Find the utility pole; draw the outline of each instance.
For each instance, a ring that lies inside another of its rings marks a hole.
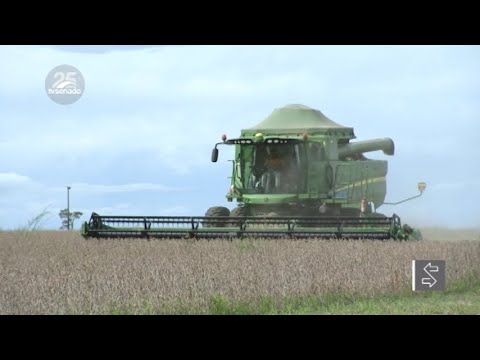
[[[72,188],[69,186],[67,186],[67,230],[70,230],[70,217],[69,200],[69,190]]]

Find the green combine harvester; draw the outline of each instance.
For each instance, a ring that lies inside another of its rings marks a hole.
[[[336,123],[317,110],[301,105],[289,105],[275,110],[267,118],[254,127],[242,130],[239,138],[229,139],[223,134],[221,142],[216,144],[212,152],[212,162],[216,162],[219,154],[218,145],[232,145],[235,149],[230,189],[226,197],[229,202],[236,201],[238,205],[231,211],[225,206],[210,207],[204,216],[104,216],[93,213],[89,221],[82,224],[82,235],[87,238],[236,238],[240,237],[281,238],[376,239],[421,240],[421,235],[419,231],[401,223],[398,215],[388,217],[376,211],[383,204],[395,205],[421,196],[427,184],[418,183],[419,195],[394,203],[385,203],[386,189],[387,161],[367,159],[365,152],[382,151],[387,155],[394,155],[394,143],[390,138],[352,142],[356,138],[353,129]]]

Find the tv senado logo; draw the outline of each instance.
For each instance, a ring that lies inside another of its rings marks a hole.
[[[47,76],[45,82],[45,89],[48,97],[58,104],[68,105],[78,101],[83,94],[85,87],[85,82],[83,76],[79,70],[70,65],[60,65],[51,70]]]
[[[60,89],[56,88],[58,89],[48,89],[48,94],[50,95],[54,94],[69,95],[81,95],[82,93],[83,92],[79,89],[68,89],[70,88],[64,89]]]

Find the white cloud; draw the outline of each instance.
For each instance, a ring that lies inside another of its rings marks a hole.
[[[148,183],[132,183],[116,185],[95,184],[81,183],[73,183],[68,185],[72,187],[71,191],[85,195],[115,193],[137,192],[148,191],[160,191],[164,192],[177,191],[184,191],[189,189],[181,187],[167,186],[162,184]],[[13,173],[0,173],[0,189],[8,187],[12,187],[17,189],[20,187],[30,187],[30,190],[40,191],[44,193],[51,192],[66,192],[66,186],[49,187],[45,184],[34,182],[30,177]]]
[[[465,189],[475,189],[475,190],[478,195],[480,200],[480,190],[478,190],[480,187],[480,181],[457,181],[459,182],[445,183],[441,183],[432,185],[431,188],[432,191],[447,191]]]
[[[458,70],[438,73],[434,70],[438,63],[421,78],[419,72],[424,72],[429,56],[445,54],[445,47],[390,47],[240,46],[179,46],[162,48],[162,51],[152,52],[147,49],[103,54],[70,53],[47,47],[8,47],[0,48],[5,65],[0,70],[4,90],[10,95],[15,88],[25,96],[32,89],[37,89],[30,95],[45,102],[45,108],[32,117],[30,111],[20,112],[15,109],[9,116],[9,125],[0,130],[11,135],[7,143],[0,143],[0,151],[10,152],[31,162],[32,151],[46,163],[51,159],[73,158],[83,161],[101,153],[95,161],[113,162],[117,155],[147,150],[158,165],[179,174],[188,174],[209,156],[205,154],[222,131],[236,132],[259,121],[273,110],[269,106],[255,118],[250,118],[248,102],[260,100],[280,106],[289,99],[300,102],[316,98],[310,105],[320,107],[334,97],[343,98],[343,102],[360,100],[374,106],[389,99],[386,107],[403,114],[410,114],[402,108],[406,102],[397,100],[466,86],[470,80]],[[73,63],[77,63],[86,80],[87,91],[79,103],[69,107],[60,106],[48,100],[42,88],[47,69],[59,63]],[[357,75],[362,67],[381,73],[401,62],[402,54],[410,57],[403,74],[386,78],[375,73]],[[344,116],[359,132],[368,133],[360,114]],[[395,124],[394,132],[409,126],[421,133],[422,127],[413,123],[414,119]],[[348,86],[343,86],[343,80],[353,75],[365,77],[366,81],[348,81]],[[381,115],[371,114],[369,119],[376,124],[385,122]],[[429,146],[434,152],[446,145],[440,142]],[[355,54],[355,62],[350,61],[349,54]],[[454,141],[450,139],[448,145],[453,147]],[[33,56],[36,60],[33,65],[30,60]]]
[[[21,186],[27,184],[31,184],[32,182],[31,178],[27,176],[17,174],[12,172],[7,172],[9,173],[0,173],[0,188],[4,187],[17,186]]]
[[[164,113],[163,116],[159,113],[154,112],[149,115],[126,116],[121,114],[117,117],[97,117],[95,121],[82,119],[78,116],[71,118],[69,122],[65,122],[61,118],[37,119],[37,123],[30,125],[30,121],[27,116],[18,116],[11,120],[15,124],[25,124],[32,130],[27,132],[19,127],[15,130],[11,125],[7,131],[11,133],[8,141],[0,143],[0,153],[16,154],[15,163],[38,163],[40,158],[42,163],[54,167],[59,160],[66,159],[77,161],[88,166],[92,164],[110,164],[117,163],[119,158],[135,152],[149,152],[148,158],[138,158],[139,163],[149,161],[153,166],[162,167],[183,174],[196,167],[204,159],[208,159],[208,153],[216,140],[214,128],[204,116],[198,116],[196,120],[202,125],[194,131],[189,131],[185,128],[188,123],[189,116],[181,117],[175,114]]]
[[[132,213],[132,204],[128,203],[120,203],[110,206],[105,206],[95,210],[95,212],[101,215],[128,215]],[[86,212],[82,211],[86,215],[90,216],[91,215]]]
[[[175,187],[171,187],[159,184],[147,183],[136,183],[117,185],[104,185],[98,184],[76,183],[72,183],[70,191],[74,191],[83,195],[103,194],[110,193],[123,193],[130,192],[153,191],[184,191],[184,188]],[[48,189],[49,191],[60,192],[65,192],[67,187],[53,187]]]
[[[57,185],[72,183],[77,206],[88,205],[122,211],[118,204],[140,204],[140,199],[158,190],[163,201],[172,192],[172,198],[162,204],[169,210],[183,212],[178,203],[180,184],[191,184],[221,198],[227,180],[219,174],[229,175],[232,148],[221,148],[220,164],[212,165],[209,160],[211,148],[224,132],[230,137],[236,137],[242,129],[257,124],[276,107],[289,103],[302,103],[319,109],[334,120],[354,128],[359,141],[379,137],[393,137],[398,150],[393,160],[389,158],[391,170],[400,174],[388,184],[390,191],[404,174],[419,174],[428,180],[430,191],[457,191],[466,194],[478,188],[478,183],[457,181],[442,170],[429,168],[432,163],[439,164],[449,159],[448,173],[458,173],[464,169],[466,178],[474,179],[480,175],[479,170],[473,167],[480,112],[478,101],[480,66],[479,47],[413,46],[169,46],[157,50],[110,51],[100,54],[98,48],[70,49],[36,46],[0,46],[0,78],[0,179],[1,203],[23,212],[28,201],[43,203],[51,199],[58,209],[63,205],[65,189]],[[78,67],[86,80],[86,92],[79,102],[69,106],[58,105],[48,99],[44,87],[45,76],[53,67],[65,63]],[[150,208],[147,199],[135,209],[122,209],[159,213],[162,209]],[[472,209],[471,198],[458,194],[459,207]],[[192,206],[208,207],[198,202],[202,195],[188,192]]]
[[[176,206],[160,209],[159,211],[159,215],[162,216],[169,216],[169,215],[173,216],[177,215],[182,216],[192,213],[190,207],[184,206],[178,205],[180,206]]]
[[[57,229],[60,225],[58,214],[60,210],[66,208],[67,186],[53,186],[33,180],[27,176],[14,173],[0,173],[0,228],[8,228],[13,229],[25,226],[33,219],[46,211],[46,216],[42,217],[42,228]],[[116,185],[80,183],[73,182],[70,186],[70,204],[72,211],[81,211],[83,215],[80,221],[87,221],[92,211],[102,214],[115,214],[124,215],[145,213],[138,205],[138,200],[136,206],[129,202],[113,202],[111,197],[122,197],[122,199],[133,200],[141,195],[141,204],[146,205],[150,196],[145,194],[158,192],[163,194],[176,193],[183,193],[189,189],[183,187],[171,186],[154,183],[128,183]],[[163,213],[167,215],[169,210],[178,213],[188,208],[180,206],[174,206],[166,209]],[[150,210],[154,214],[161,215],[158,209]],[[114,205],[104,206],[109,203]]]
[[[191,209],[186,206],[180,205],[169,207],[165,207],[157,209],[153,212],[148,213],[148,210],[141,210],[137,208],[132,204],[121,203],[110,206],[101,207],[95,210],[96,213],[102,215],[112,215],[119,216],[123,215],[128,216],[137,216],[135,215],[144,216],[185,216],[190,214]],[[92,215],[84,210],[83,213],[88,216]]]
[[[104,53],[120,51],[137,51],[147,49],[151,51],[156,51],[160,50],[163,46],[147,45],[53,45],[55,46],[48,46],[60,50],[69,52],[86,53],[104,54]]]

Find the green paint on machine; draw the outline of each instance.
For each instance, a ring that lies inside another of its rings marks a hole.
[[[230,188],[226,197],[228,201],[235,201],[239,204],[231,211],[222,205],[209,208],[204,217],[108,217],[95,214],[83,227],[82,233],[85,237],[102,235],[108,237],[123,235],[166,237],[171,236],[200,237],[270,236],[305,237],[391,238],[399,240],[421,239],[421,234],[407,225],[401,225],[400,218],[395,215],[389,218],[376,211],[384,204],[397,204],[385,202],[388,165],[386,160],[373,160],[366,157],[365,153],[382,150],[385,155],[394,155],[395,146],[393,140],[388,138],[351,142],[356,138],[353,128],[341,125],[328,118],[318,110],[302,105],[289,105],[276,109],[255,127],[241,130],[238,138],[228,139],[226,135],[222,136],[222,142],[217,143],[212,152],[212,162],[216,162],[219,155],[218,145],[235,146]],[[406,201],[421,195],[425,189],[426,183],[419,183],[420,195],[402,201]]]

